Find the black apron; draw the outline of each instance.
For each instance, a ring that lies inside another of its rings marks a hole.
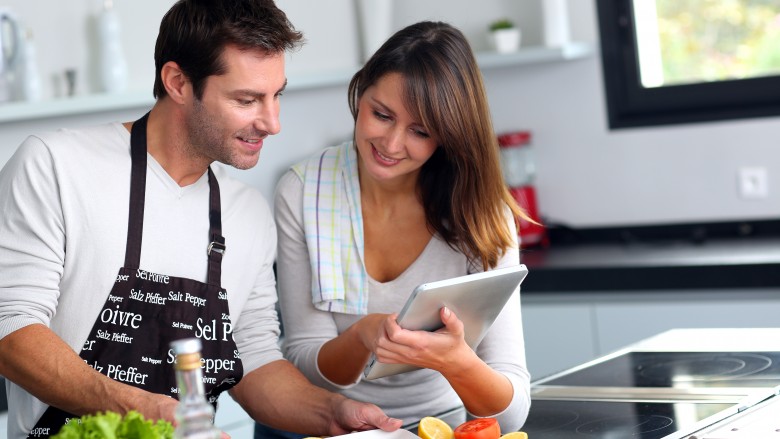
[[[209,400],[214,406],[220,393],[236,385],[243,375],[243,367],[233,338],[226,291],[221,288],[221,263],[225,248],[225,241],[221,234],[221,213],[219,185],[210,167],[208,171],[210,197],[209,220],[210,224],[209,239],[210,243],[204,251],[208,258],[207,283],[150,272],[139,269],[142,241],[147,162],[146,130],[148,113],[133,124],[131,132],[131,149],[132,163],[129,220],[125,264],[120,269],[113,287],[80,353],[81,358],[91,367],[110,378],[151,392],[163,394],[176,398],[178,392],[173,364],[175,359],[169,347],[171,341],[184,338],[196,337],[202,340],[203,374],[204,387]],[[44,438],[57,433],[63,425],[79,417],[50,406],[29,434],[29,438]]]

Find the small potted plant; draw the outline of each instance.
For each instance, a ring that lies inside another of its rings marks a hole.
[[[507,18],[503,18],[492,22],[489,26],[490,36],[493,46],[498,53],[508,53],[517,51],[520,45],[521,35],[520,29],[510,20]]]

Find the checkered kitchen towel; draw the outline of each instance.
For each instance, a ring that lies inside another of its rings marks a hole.
[[[364,263],[364,239],[357,164],[358,156],[351,141],[338,146],[327,148],[320,154],[292,168],[303,180],[303,220],[312,271],[312,300],[316,308],[325,311],[362,315],[367,314],[368,291],[368,277]]]

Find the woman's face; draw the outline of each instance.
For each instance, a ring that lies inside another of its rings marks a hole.
[[[433,154],[437,147],[437,142],[420,122],[412,118],[405,107],[403,98],[404,88],[403,76],[397,73],[389,73],[382,77],[372,86],[366,89],[358,104],[358,115],[355,128],[355,138],[361,161],[361,170],[367,177],[380,181],[397,181],[408,178],[416,179],[422,166]]]

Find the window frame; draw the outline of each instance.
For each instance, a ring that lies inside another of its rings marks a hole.
[[[780,115],[780,76],[773,76],[646,88],[641,85],[633,12],[632,0],[596,0],[599,25],[602,65],[609,129],[616,129],[773,116]]]

